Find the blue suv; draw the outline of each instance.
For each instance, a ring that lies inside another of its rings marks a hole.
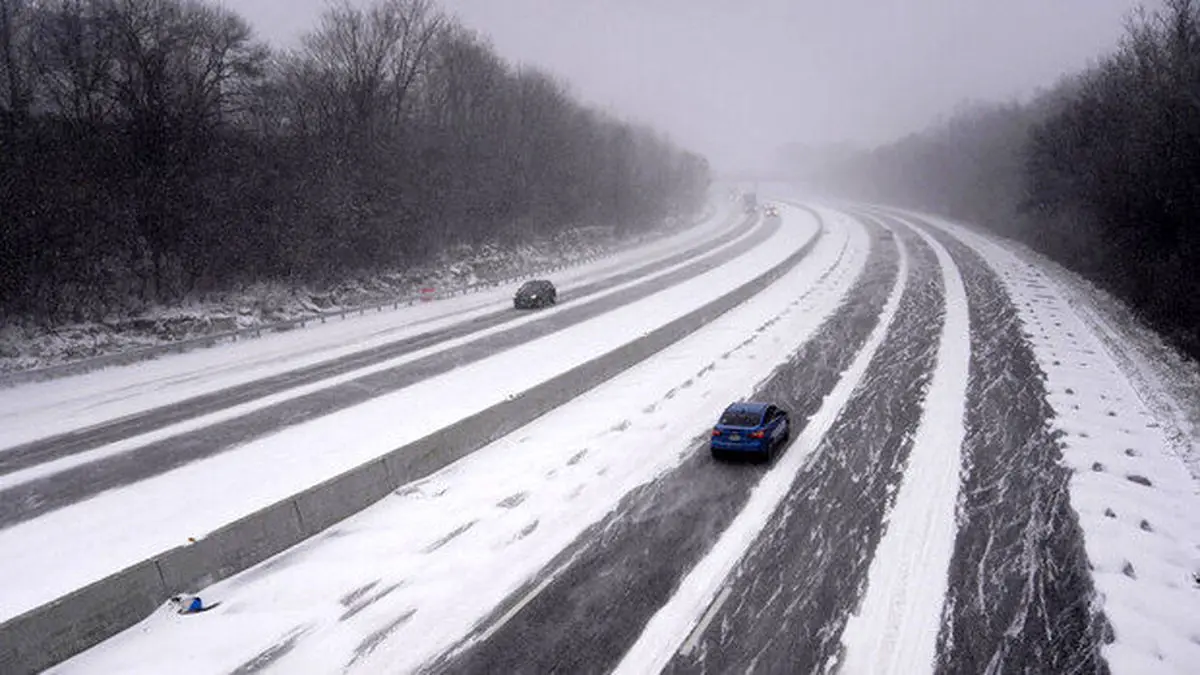
[[[789,414],[777,405],[761,402],[739,402],[728,405],[712,432],[710,446],[713,457],[717,459],[738,456],[748,456],[768,461],[774,458],[779,448],[784,447],[790,438],[791,428]]]

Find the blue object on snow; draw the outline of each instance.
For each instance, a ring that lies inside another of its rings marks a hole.
[[[202,599],[198,596],[184,595],[178,595],[171,598],[171,604],[176,608],[177,612],[181,614],[196,613],[204,611],[209,608],[204,606]]]

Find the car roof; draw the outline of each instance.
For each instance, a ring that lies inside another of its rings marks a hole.
[[[762,414],[770,404],[763,402],[751,402],[736,402],[731,404],[727,407],[726,412],[742,412],[756,414]]]

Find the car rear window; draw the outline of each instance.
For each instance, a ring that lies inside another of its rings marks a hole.
[[[752,413],[743,411],[726,411],[722,416],[719,423],[723,425],[750,427],[757,426],[761,419],[761,414]]]

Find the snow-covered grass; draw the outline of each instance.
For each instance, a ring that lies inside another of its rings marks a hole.
[[[1124,302],[1073,272],[1068,271],[1049,259],[1022,246],[1013,245],[1009,248],[1024,260],[1038,267],[1053,280],[1059,293],[1102,343],[1148,407],[1153,410],[1175,452],[1183,458],[1195,479],[1200,482],[1200,362],[1187,356],[1171,345],[1160,335],[1145,325]]]
[[[56,672],[158,672],[167,661],[175,674],[229,672],[294,635],[295,646],[276,663],[278,668],[311,672],[407,672],[452,645],[584,531],[614,508],[621,496],[679,464],[728,401],[745,396],[809,336],[841,302],[864,266],[868,245],[864,230],[850,219],[828,213],[830,232],[803,263],[769,288],[691,336],[536,421],[338,525],[324,535],[204,591],[203,597],[223,604],[207,614],[182,618],[163,610],[136,627],[63,664]],[[705,288],[684,293],[709,297],[737,283],[726,269]],[[812,230],[811,222],[800,210],[784,210],[784,230]],[[814,284],[835,262],[848,237],[851,248],[834,273],[820,287]],[[664,302],[640,303],[638,313],[661,315]],[[603,319],[606,332],[621,325],[615,316]],[[783,254],[785,247],[777,239],[766,246]],[[760,325],[763,331],[747,342],[747,331]],[[476,383],[477,376],[463,372],[458,379]],[[537,353],[555,354],[547,343]],[[528,364],[516,359],[514,369]]]
[[[934,370],[901,484],[886,520],[886,528],[871,560],[865,593],[843,631],[844,672],[910,675],[934,672],[938,636],[957,530],[955,513],[960,484],[961,451],[966,433],[965,410],[971,347],[967,296],[961,274],[947,250],[921,227],[911,226],[937,254],[945,293],[945,317]]]
[[[231,450],[87,500],[0,531],[0,576],[7,584],[0,619],[16,615],[148,557],[208,533],[243,516],[403,446],[629,342],[708,302],[711,298],[758,275],[764,269],[782,261],[817,234],[816,222],[798,212],[773,235],[744,255],[758,264],[748,266],[741,257],[656,294],[576,325],[339,412],[303,422]],[[211,498],[178,498],[195,493],[195,486],[204,486]],[[72,555],[80,549],[91,551],[86,557]],[[563,305],[542,314],[567,309]]]
[[[1103,645],[1103,653],[1114,673],[1195,673],[1200,660],[1200,587],[1194,575],[1200,574],[1200,488],[1167,430],[1187,423],[1171,417],[1174,408],[1150,406],[1120,365],[1141,362],[1141,372],[1161,372],[1162,365],[1150,366],[1136,349],[1118,337],[1134,329],[1102,328],[1106,311],[1088,305],[1095,295],[1073,286],[1069,276],[1047,272],[993,240],[953,224],[933,220],[980,252],[997,272],[1016,307],[1040,367],[1046,374],[1049,400],[1056,414],[1053,425],[1060,434],[1065,464],[1074,472],[1070,484],[1071,502],[1079,517],[1100,605],[1114,629],[1113,643]]]
[[[154,360],[0,390],[0,449],[54,433],[61,433],[304,367],[437,329],[510,307],[513,288],[502,287],[383,312],[354,315],[290,332],[264,334],[262,338],[218,345],[214,348],[164,356]],[[738,220],[730,217],[729,208],[720,208],[711,218],[695,227],[607,259],[565,270],[551,277],[568,296],[573,286],[601,279],[658,260],[712,238],[724,236]]]
[[[288,284],[282,281],[258,282],[223,291],[191,295],[174,304],[125,309],[99,321],[80,321],[48,326],[24,317],[7,317],[0,327],[0,373],[29,370],[304,317],[316,316],[323,312],[352,309],[415,295],[421,288],[453,289],[510,278],[534,270],[565,264],[570,265],[629,249],[676,233],[689,224],[684,218],[671,218],[652,231],[619,238],[612,227],[584,227],[566,231],[554,236],[514,246],[494,244],[452,246],[429,262],[388,271],[354,274],[324,286]]]

